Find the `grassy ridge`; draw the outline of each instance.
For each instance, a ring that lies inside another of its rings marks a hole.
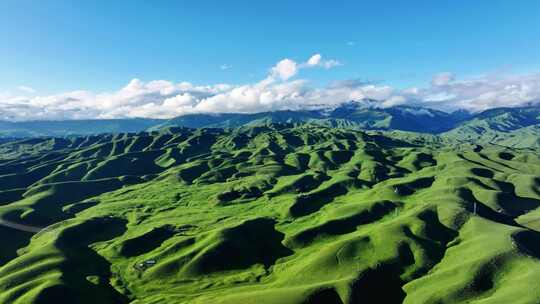
[[[12,226],[0,225],[1,238],[11,240],[0,251],[0,303],[217,303],[463,303],[538,303],[540,294],[535,288],[540,276],[540,163],[539,151],[464,143],[459,145],[407,133],[370,133],[319,126],[265,125],[228,130],[171,128],[153,132],[58,139],[43,138],[0,144],[0,221],[44,229],[37,233],[25,232]]]

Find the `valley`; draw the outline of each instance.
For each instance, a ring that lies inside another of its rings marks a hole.
[[[93,135],[79,137],[14,139],[0,145],[0,232],[5,243],[0,252],[0,303],[361,303],[372,301],[384,303],[536,303],[540,297],[535,287],[540,275],[540,155],[534,147],[518,148],[461,141],[434,141],[418,133],[363,131],[308,124],[269,124],[225,129],[210,128],[196,129],[173,127],[148,132]]]

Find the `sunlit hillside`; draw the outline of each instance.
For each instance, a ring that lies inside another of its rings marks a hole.
[[[538,152],[490,145],[430,143],[397,135],[384,135],[310,125],[271,125],[227,130],[174,128],[148,133],[90,136],[64,139],[44,138],[12,141],[1,145],[0,180],[0,232],[5,237],[0,253],[0,303],[216,303],[384,303],[536,303],[540,297],[535,284],[540,280],[540,160]]]

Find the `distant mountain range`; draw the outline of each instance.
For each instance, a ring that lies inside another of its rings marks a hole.
[[[164,120],[154,119],[134,118],[136,119],[120,119],[88,120],[69,120],[47,121],[24,121],[20,122],[0,121],[0,137],[37,137],[46,136],[61,137],[73,135],[90,135],[106,133],[120,133],[139,132],[164,122]]]
[[[451,129],[464,120],[470,118],[470,114],[460,111],[449,114],[441,111],[426,108],[406,106],[399,106],[388,108],[378,108],[369,105],[371,103],[351,101],[333,109],[327,109],[304,111],[286,111],[264,112],[252,114],[190,114],[177,117],[153,128],[179,126],[195,128],[208,127],[215,127],[219,128],[260,125],[275,123],[313,123],[336,127],[373,130],[397,130],[430,133],[440,133]]]
[[[540,146],[540,106],[535,106],[516,108],[496,108],[473,114],[463,111],[448,113],[428,108],[408,106],[398,106],[387,108],[375,107],[369,99],[361,102],[351,101],[330,109],[292,111],[292,110],[256,113],[188,114],[167,120],[138,118],[134,119],[44,121],[9,122],[0,121],[0,137],[23,137],[85,135],[104,133],[125,133],[156,130],[169,127],[208,128],[232,128],[246,126],[259,126],[284,123],[291,124],[309,123],[327,126],[360,130],[377,130],[382,131],[393,130],[434,134],[446,139],[465,141],[476,140],[480,142],[488,142],[517,147]]]
[[[473,140],[482,143],[487,142],[507,146],[520,148],[531,147],[540,147],[540,107],[534,107],[510,108],[499,108],[487,110],[473,116],[459,124],[455,127],[441,135],[445,138],[467,141]]]

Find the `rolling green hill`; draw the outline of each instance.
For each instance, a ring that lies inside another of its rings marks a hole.
[[[469,141],[473,140],[482,143],[489,143],[521,148],[530,147],[540,147],[540,111],[540,107],[509,108],[500,108],[488,110],[475,115],[472,119],[465,121],[453,129],[442,134],[443,138],[465,141]]]
[[[309,124],[272,124],[268,122],[231,129],[209,129],[167,128],[152,132],[60,138],[11,139],[0,144],[0,236],[4,243],[0,248],[0,303],[32,304],[55,303],[277,303],[282,304],[351,303],[539,303],[540,267],[540,155],[537,150],[446,139],[433,135],[404,132],[368,132]]]

